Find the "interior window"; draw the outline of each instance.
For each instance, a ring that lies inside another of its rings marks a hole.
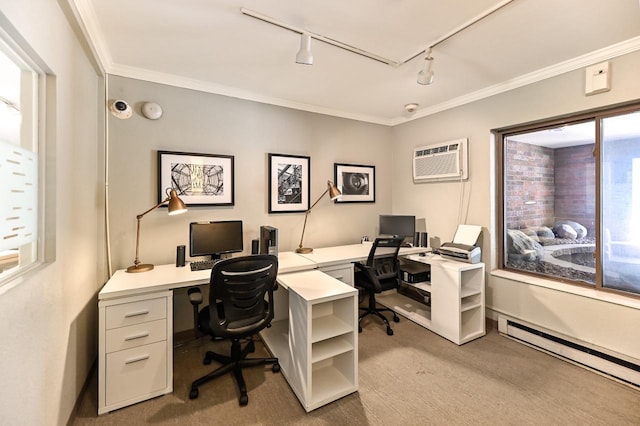
[[[602,119],[602,175],[601,179],[602,201],[603,253],[602,259],[603,275],[603,287],[640,293],[640,126],[640,112],[626,114]]]
[[[38,259],[39,247],[38,243],[40,210],[39,205],[38,169],[38,151],[37,112],[38,74],[23,61],[19,55],[0,39],[0,182],[0,197],[3,201],[0,206],[0,283],[5,282],[7,278],[35,263]]]
[[[512,135],[505,138],[504,149],[505,179],[505,224],[507,241],[505,255],[505,267],[595,285],[595,244],[596,240],[595,197],[595,161],[593,155],[595,144],[595,122],[591,120],[586,122],[554,127],[537,131]]]
[[[640,225],[633,218],[640,217],[640,111],[630,112],[628,108],[623,110],[579,117],[562,123],[536,126],[501,133],[500,163],[502,170],[502,217],[503,241],[501,249],[501,268],[592,287],[640,294]]]

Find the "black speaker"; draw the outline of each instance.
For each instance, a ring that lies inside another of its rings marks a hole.
[[[426,232],[416,232],[414,238],[414,247],[428,247],[428,242],[429,244],[428,237],[428,233]]]
[[[254,239],[252,240],[251,249],[251,254],[259,254],[259,239]]]
[[[186,251],[185,245],[179,245],[177,246],[176,255],[176,267],[184,267],[185,265],[185,249]]]

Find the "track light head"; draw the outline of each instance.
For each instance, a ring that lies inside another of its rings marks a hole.
[[[313,64],[313,56],[310,49],[311,45],[311,36],[307,33],[302,33],[301,36],[300,50],[298,52],[296,56],[296,63],[300,64],[311,65]]]
[[[433,59],[429,53],[425,58],[425,62],[424,67],[418,74],[417,83],[423,85],[432,85],[434,77],[434,73],[432,69],[433,63]]]

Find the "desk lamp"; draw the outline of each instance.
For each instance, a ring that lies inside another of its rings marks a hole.
[[[167,188],[168,196],[162,201],[153,207],[141,214],[137,215],[136,253],[135,256],[134,265],[127,268],[126,272],[132,273],[133,272],[143,272],[152,270],[155,266],[152,264],[141,264],[139,260],[139,250],[140,226],[142,217],[159,207],[168,201],[168,214],[171,215],[181,214],[188,210],[182,200],[177,196],[177,192],[173,189]]]
[[[303,247],[303,239],[307,221],[307,218],[312,209],[324,196],[328,191],[331,200],[334,200],[342,196],[340,190],[335,186],[333,182],[327,180],[327,188],[324,192],[311,206],[305,213],[305,218],[301,238],[299,246],[295,251],[298,253],[307,254],[313,252],[313,248],[307,248]]]

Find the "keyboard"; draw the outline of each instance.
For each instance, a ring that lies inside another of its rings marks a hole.
[[[214,265],[220,261],[222,259],[216,259],[214,260],[192,261],[190,264],[191,271],[196,271],[212,269]]]

